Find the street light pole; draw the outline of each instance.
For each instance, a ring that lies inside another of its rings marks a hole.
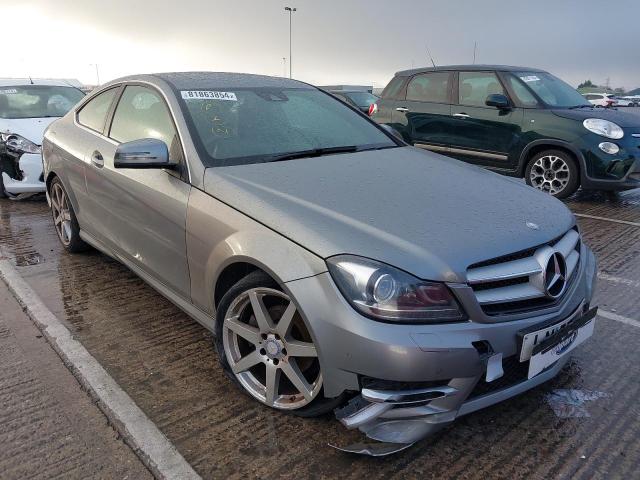
[[[285,11],[289,11],[289,21],[290,19],[289,26],[289,45],[290,49],[289,62],[289,75],[291,79],[292,77],[292,13],[296,11],[298,9],[289,7],[285,7]]]

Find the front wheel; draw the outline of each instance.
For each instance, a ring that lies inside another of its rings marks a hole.
[[[0,170],[0,198],[8,198],[8,196],[4,186],[4,183],[2,175],[2,170]]]
[[[562,151],[556,150],[547,150],[533,156],[528,163],[525,172],[525,179],[528,185],[550,194],[557,198],[565,198],[573,194],[579,186],[579,171],[575,161],[570,155]]]
[[[322,390],[323,379],[315,344],[293,300],[285,293],[280,290],[276,282],[264,272],[256,271],[239,281],[224,295],[217,310],[216,343],[219,360],[226,374],[254,399],[277,410],[289,411],[300,416],[317,416],[328,412],[337,406],[341,399],[326,399]]]

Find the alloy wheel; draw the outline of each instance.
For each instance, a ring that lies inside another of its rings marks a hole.
[[[564,190],[570,180],[570,172],[568,164],[560,157],[552,155],[547,155],[541,157],[534,162],[530,172],[530,179],[532,186],[548,193],[555,195]]]
[[[269,288],[254,288],[244,292],[235,299],[228,308],[222,325],[223,345],[226,358],[231,370],[241,384],[254,398],[274,408],[291,410],[304,407],[313,401],[321,389],[322,379],[316,348],[294,302],[283,292]]]
[[[64,190],[60,184],[56,182],[53,185],[51,191],[51,205],[55,229],[63,245],[67,246],[71,244],[72,229],[70,208],[68,198]]]

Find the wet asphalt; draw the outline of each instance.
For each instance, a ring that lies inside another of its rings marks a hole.
[[[73,255],[64,253],[55,234],[47,204],[42,198],[18,202],[0,201],[0,253],[13,260],[18,270],[43,300],[162,431],[203,478],[413,478],[576,478],[640,478],[640,328],[599,316],[594,337],[576,350],[566,368],[553,380],[518,397],[460,419],[439,434],[393,456],[380,459],[346,455],[326,445],[361,440],[360,434],[346,431],[332,416],[316,419],[303,419],[265,409],[242,393],[220,371],[209,333],[118,263],[97,252]],[[577,218],[585,240],[595,251],[599,261],[599,283],[595,303],[610,312],[640,321],[640,226],[583,217]],[[580,192],[566,202],[574,213],[640,223],[640,189],[616,194]],[[608,397],[586,402],[587,417],[561,419],[544,399],[555,389],[579,389],[606,393]]]

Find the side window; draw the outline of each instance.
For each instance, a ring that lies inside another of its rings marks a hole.
[[[521,105],[525,107],[537,107],[539,104],[536,99],[526,86],[521,83],[516,77],[512,75],[508,75],[507,80],[510,88],[516,98]]]
[[[496,74],[492,72],[459,72],[459,103],[462,105],[484,107],[487,96],[493,94],[501,94],[506,95]]]
[[[447,72],[435,72],[431,73],[419,74],[412,78],[407,87],[407,91],[406,100],[440,103],[448,103],[449,82],[450,74]]]
[[[164,141],[168,146],[171,159],[181,161],[181,149],[177,132],[168,109],[162,97],[153,90],[140,86],[127,86],[117,105],[109,133],[109,137],[121,143],[148,138],[154,138]]]
[[[102,133],[108,111],[116,93],[119,89],[113,88],[98,95],[85,104],[79,112],[77,119],[79,123],[95,131]]]

